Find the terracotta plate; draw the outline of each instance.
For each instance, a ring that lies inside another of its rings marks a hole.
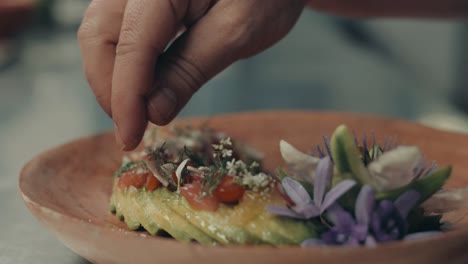
[[[436,238],[424,241],[386,244],[375,249],[355,248],[341,248],[305,249],[297,247],[274,248],[268,246],[204,247],[199,245],[181,243],[165,238],[152,237],[143,232],[131,232],[108,211],[113,172],[119,167],[122,154],[115,145],[112,132],[80,139],[44,153],[28,163],[22,171],[19,182],[19,188],[26,205],[42,224],[51,231],[68,247],[90,261],[97,263],[237,263],[248,264],[253,263],[407,263],[468,263],[468,230],[467,221],[460,222],[455,230]],[[438,161],[439,165],[454,164],[453,174],[448,187],[468,185],[468,136],[439,131],[410,122],[360,114],[313,112],[257,112],[218,116],[209,118],[210,126],[224,131],[236,138],[251,144],[266,153],[266,168],[273,169],[280,165],[279,140],[284,139],[306,151],[312,144],[321,142],[322,135],[330,135],[337,125],[344,123],[359,133],[374,131],[379,141],[385,135],[398,135],[399,142],[418,145],[427,157]],[[201,119],[185,119],[176,122],[199,122]]]

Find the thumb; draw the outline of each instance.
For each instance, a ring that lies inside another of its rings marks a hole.
[[[233,15],[223,16],[224,12],[220,12],[216,4],[208,13],[179,37],[159,59],[156,67],[155,80],[155,86],[152,93],[147,98],[147,118],[153,123],[159,125],[166,125],[177,115],[190,99],[195,92],[210,79],[240,58],[245,57],[243,48],[249,42],[248,29],[240,16]]]

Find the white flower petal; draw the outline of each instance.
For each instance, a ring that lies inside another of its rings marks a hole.
[[[372,186],[379,191],[383,191],[390,190],[404,186],[411,182],[415,176],[414,169],[420,162],[423,158],[419,148],[412,146],[400,146],[390,151],[386,152],[373,161],[367,166],[372,179]]]
[[[187,163],[190,159],[184,159],[186,160],[182,161],[176,170],[176,173],[178,190],[180,189],[180,182],[182,174],[182,172]]]
[[[430,213],[443,214],[453,211],[459,210],[465,206],[468,207],[468,188],[461,188],[463,189],[441,190],[436,193],[425,202],[422,205],[426,213]]]
[[[306,180],[312,183],[315,178],[316,169],[320,160],[319,158],[313,157],[298,150],[286,141],[282,140],[280,142],[280,148],[281,154],[284,160],[288,166],[288,171],[291,175],[288,176],[294,177],[301,180]]]

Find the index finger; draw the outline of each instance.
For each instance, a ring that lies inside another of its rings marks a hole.
[[[157,58],[164,50],[167,45],[172,39],[178,30],[185,11],[188,1],[180,1],[128,0],[116,53],[112,84],[112,96],[111,101],[113,118],[117,128],[117,138],[124,150],[133,150],[141,140],[147,124],[146,109],[146,97],[154,86],[154,74]],[[177,5],[172,2],[181,3]]]

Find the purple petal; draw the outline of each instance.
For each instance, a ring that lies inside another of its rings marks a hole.
[[[308,204],[312,201],[310,196],[304,187],[297,181],[289,177],[285,177],[282,181],[282,185],[286,193],[296,205],[303,205]]]
[[[345,246],[352,247],[356,247],[360,246],[360,242],[357,238],[353,237],[349,237],[347,242],[343,245]]]
[[[404,219],[408,216],[409,212],[417,205],[421,196],[420,193],[414,190],[409,190],[402,194],[395,200],[394,205]]]
[[[328,209],[327,214],[330,220],[334,225],[336,229],[342,232],[350,232],[353,225],[354,226],[355,225],[355,221],[351,214],[342,208],[342,207],[335,203]]]
[[[321,240],[317,239],[306,239],[308,240],[304,240],[301,244],[301,247],[314,247],[327,245]]]
[[[384,242],[391,241],[403,238],[405,231],[407,228],[407,224],[403,218],[398,210],[390,200],[381,201],[377,209],[373,211],[371,222],[371,228],[375,239],[379,242]]]
[[[404,240],[409,241],[426,239],[442,235],[444,233],[440,231],[428,231],[426,232],[420,232],[407,235],[404,238]]]
[[[337,241],[337,236],[340,234],[333,229],[326,232],[321,235],[321,238],[324,243],[328,245],[334,245],[338,244]]]
[[[370,186],[366,185],[361,188],[361,190],[356,201],[356,219],[358,224],[368,225],[370,218],[371,212],[373,211],[375,202],[375,195],[373,190]]]
[[[382,241],[384,236],[385,236],[384,232],[385,226],[381,225],[385,225],[385,221],[390,219],[395,209],[393,203],[388,200],[384,200],[379,203],[379,204],[377,209],[373,211],[371,216],[370,225],[375,237],[378,241]]]
[[[304,217],[298,214],[286,207],[272,206],[266,206],[266,210],[272,214],[299,219],[304,219]]]
[[[339,183],[334,187],[326,194],[323,202],[320,208],[322,213],[344,194],[352,188],[356,183],[354,180],[346,179],[348,180],[344,180]]]
[[[321,206],[324,198],[325,193],[327,186],[331,183],[331,179],[333,175],[333,165],[331,161],[330,157],[325,157],[319,161],[317,168],[315,181],[314,184],[314,203],[319,207]]]
[[[303,216],[304,219],[308,219],[319,216],[320,214],[320,210],[316,205],[312,204],[308,204],[306,205],[296,206],[293,208],[292,209],[299,215]]]
[[[354,237],[359,241],[364,241],[366,238],[368,234],[368,226],[366,225],[361,225],[357,224],[359,225],[354,225],[352,229],[352,236]]]

